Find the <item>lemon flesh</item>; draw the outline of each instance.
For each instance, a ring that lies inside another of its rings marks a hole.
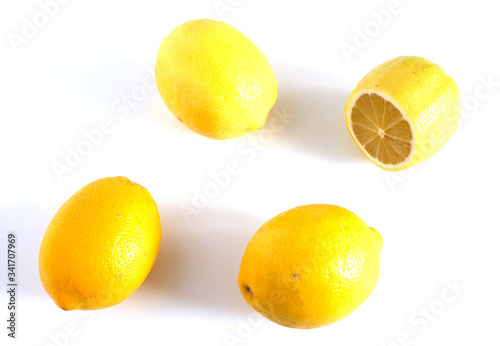
[[[374,93],[370,94],[366,93],[361,95],[356,102],[351,114],[352,129],[355,136],[366,152],[369,155],[374,159],[385,165],[397,165],[404,162],[411,157],[413,145],[413,132],[409,121],[393,104],[382,97]]]
[[[346,125],[351,136],[364,155],[381,168],[394,171],[411,167],[426,160],[434,154],[444,145],[457,129],[460,117],[460,103],[458,87],[452,79],[440,67],[425,59],[417,57],[399,57],[382,64],[371,71],[360,81],[346,103],[345,110]]]

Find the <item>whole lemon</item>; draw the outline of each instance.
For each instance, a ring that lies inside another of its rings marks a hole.
[[[433,155],[444,145],[457,129],[460,120],[461,108],[459,90],[454,80],[437,65],[421,57],[403,56],[388,61],[378,66],[368,73],[357,85],[345,105],[345,117],[348,130],[351,136],[364,155],[381,168],[392,171],[402,170],[423,162]]]
[[[177,27],[161,43],[156,64],[155,75],[158,88],[165,103],[172,113],[183,123],[197,133],[213,139],[225,139],[234,138],[262,127],[277,97],[277,83],[269,62],[261,51],[243,34],[228,24],[219,21],[207,19],[200,19],[187,22]]]
[[[240,289],[247,303],[270,320],[283,326],[304,329],[326,326],[347,316],[364,302],[373,290],[379,275],[379,255],[382,245],[382,237],[377,231],[369,227],[357,216],[348,210],[338,206],[323,204],[315,204],[301,206],[291,209],[271,219],[260,228],[250,241],[242,258],[238,281]]]
[[[119,303],[132,294],[142,283],[152,268],[159,249],[161,227],[157,207],[149,192],[142,186],[123,177],[99,179],[83,187],[67,200],[58,211],[48,226],[41,245],[39,256],[39,268],[42,284],[49,295],[60,308],[66,310],[80,309],[85,310],[102,309]]]

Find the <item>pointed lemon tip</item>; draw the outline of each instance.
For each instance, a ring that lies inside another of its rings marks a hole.
[[[372,231],[375,237],[375,241],[377,248],[378,252],[380,253],[381,250],[383,245],[383,240],[382,236],[378,231],[371,227],[369,227]]]

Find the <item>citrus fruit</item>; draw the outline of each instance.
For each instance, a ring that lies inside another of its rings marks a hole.
[[[396,58],[386,62],[373,69],[358,83],[345,105],[345,115],[347,127],[351,136],[363,154],[378,166],[386,170],[396,171],[411,167],[426,160],[440,149],[454,133],[458,126],[461,110],[458,87],[451,77],[435,64],[423,58],[406,56]]]
[[[248,304],[270,320],[283,326],[306,329],[325,326],[344,318],[362,304],[374,289],[379,273],[379,255],[382,245],[382,237],[377,231],[369,227],[357,216],[348,210],[338,206],[323,204],[314,204],[296,207],[281,214],[266,222],[251,239],[242,258],[238,280],[240,290]]]
[[[277,83],[269,62],[261,51],[243,34],[228,24],[219,21],[207,19],[199,19],[187,22],[174,29],[161,43],[155,69],[155,77],[160,94],[170,111],[183,123],[197,133],[213,139],[225,139],[234,138],[262,127],[277,97]]]
[[[44,235],[39,254],[39,270],[42,283],[48,294],[61,309],[68,310],[80,309],[89,310],[105,308],[121,302],[133,293],[143,282],[153,265],[158,252],[160,241],[160,221],[157,207],[154,200],[145,188],[123,177],[99,179],[83,187],[65,202],[53,218]]]

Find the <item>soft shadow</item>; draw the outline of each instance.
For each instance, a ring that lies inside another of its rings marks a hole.
[[[132,97],[132,93],[135,87],[138,99],[132,99],[128,101],[132,111],[140,104],[145,102],[148,96],[157,92],[154,77],[154,62],[150,62],[129,60],[99,60],[97,61],[91,61],[85,64],[71,65],[60,70],[52,76],[55,82],[59,84],[66,91],[76,95],[84,102],[90,104],[104,107],[107,111],[111,110],[113,101],[117,100],[120,96],[125,95]],[[127,105],[124,103],[119,106]]]
[[[41,283],[38,264],[39,254],[41,243],[47,227],[56,211],[48,208],[41,204],[21,204],[0,208],[0,221],[2,237],[6,237],[10,233],[14,233],[16,237],[16,278],[22,288],[22,295],[33,297],[42,297],[45,299],[50,299],[46,293]],[[6,240],[0,239],[0,244],[5,245]]]
[[[153,269],[143,284],[144,288],[154,294],[182,300],[188,307],[204,309],[210,311],[217,312],[223,310],[225,314],[232,313],[239,315],[243,312],[248,312],[249,308],[241,294],[237,282],[240,262],[248,242],[264,221],[253,216],[229,210],[214,209],[209,207],[200,211],[199,215],[192,217],[191,221],[186,222],[178,212],[178,206],[159,206],[162,220],[162,240],[160,250]]]
[[[55,73],[52,77],[57,84],[66,92],[75,96],[85,104],[101,110],[102,114],[111,117],[117,124],[139,118],[152,124],[179,134],[196,137],[194,133],[179,122],[170,112],[162,100],[156,84],[154,73],[155,61],[142,61],[122,59],[120,60],[99,60],[66,67]]]
[[[272,129],[273,119],[286,112],[294,116],[283,130],[276,134],[276,143],[282,143],[292,150],[302,151],[307,154],[314,155],[326,160],[345,161],[363,161],[363,156],[357,148],[350,136],[346,127],[344,115],[344,106],[350,94],[350,88],[341,80],[335,76],[323,71],[312,70],[301,66],[292,66],[280,65],[274,68],[275,74],[278,81],[278,100],[269,115],[266,127]]]

